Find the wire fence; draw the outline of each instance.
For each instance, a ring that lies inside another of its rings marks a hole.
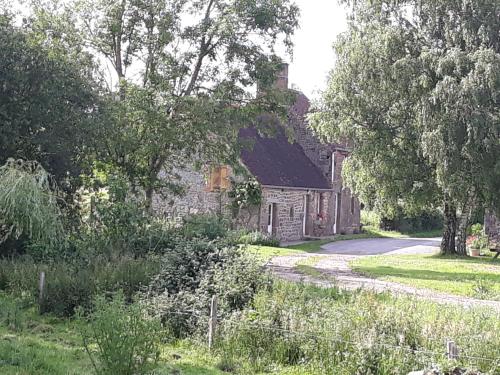
[[[431,359],[441,358],[451,360],[460,360],[467,361],[469,365],[480,362],[489,363],[494,372],[500,368],[500,358],[494,358],[469,354],[456,346],[454,342],[449,340],[445,343],[441,343],[443,351],[428,350],[424,348],[416,348],[405,345],[396,345],[384,342],[365,342],[349,340],[341,337],[332,336],[332,332],[320,332],[288,329],[269,324],[264,324],[256,321],[225,319],[226,317],[217,313],[216,302],[212,302],[209,315],[207,307],[207,313],[201,313],[195,310],[189,311],[168,311],[169,314],[186,317],[191,317],[208,321],[208,331],[207,335],[211,340],[215,340],[214,336],[217,326],[219,336],[231,334],[230,329],[238,329],[242,330],[247,329],[267,331],[270,337],[279,334],[304,337],[318,341],[349,345],[353,347],[358,347],[362,346],[369,350],[370,346],[376,346],[395,351],[401,352],[406,352],[413,355],[421,355]],[[213,343],[209,341],[209,348]]]

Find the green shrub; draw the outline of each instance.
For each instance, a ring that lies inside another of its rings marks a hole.
[[[268,234],[257,231],[248,232],[246,231],[235,231],[230,234],[231,241],[237,244],[255,245],[275,247],[279,247],[280,243],[279,239],[276,238]]]
[[[469,234],[477,236],[484,234],[484,229],[482,224],[478,223],[471,225],[470,229]]]
[[[186,238],[204,238],[212,240],[225,237],[228,230],[228,224],[226,220],[216,215],[194,215],[184,219],[182,230],[183,234]]]
[[[64,228],[61,219],[62,214],[57,203],[56,187],[47,173],[39,163],[9,159],[4,166],[0,166],[0,245],[7,239],[19,239],[23,234],[27,240],[40,242],[57,249],[64,235]],[[0,246],[0,256],[5,255]]]
[[[216,241],[209,241],[202,239],[180,240],[178,245],[164,255],[160,272],[154,279],[144,297],[149,301],[151,309],[162,316],[162,320],[176,337],[185,337],[194,333],[205,333],[209,310],[210,300],[214,294],[219,298],[219,314],[222,318],[233,311],[242,309],[250,303],[255,293],[269,282],[267,275],[262,269],[260,265],[239,246],[233,246],[222,240]]]
[[[371,211],[364,209],[360,211],[360,214],[361,224],[365,226],[372,226],[376,228],[380,227],[381,220],[380,215],[378,215],[375,211]]]
[[[394,218],[382,218],[379,227],[385,230],[395,230],[404,233],[412,233],[429,231],[439,229],[441,229],[443,224],[442,214],[438,211],[427,211],[429,212],[424,212],[417,215],[407,215],[402,212],[398,213]]]
[[[159,320],[147,316],[145,309],[136,303],[126,305],[124,295],[119,293],[109,300],[103,296],[95,298],[92,314],[80,326],[85,349],[90,358],[96,374],[101,375],[137,375],[150,373],[156,367],[160,354],[160,347],[163,337],[162,328]]]

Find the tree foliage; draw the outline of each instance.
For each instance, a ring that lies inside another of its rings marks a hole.
[[[444,251],[454,251],[454,228],[458,225],[459,233],[464,234],[471,208],[475,205],[484,204],[499,208],[500,170],[500,54],[498,37],[500,30],[500,10],[498,2],[492,0],[470,1],[380,1],[350,1],[352,12],[349,30],[339,37],[335,45],[338,61],[332,73],[321,112],[314,116],[314,128],[326,138],[349,137],[354,143],[353,155],[345,164],[345,179],[365,202],[370,202],[381,211],[390,214],[397,205],[411,211],[444,201],[447,223],[445,236],[449,241],[442,246]],[[464,253],[465,249],[465,238],[458,237],[457,251]],[[454,219],[458,208],[458,224]]]
[[[0,244],[10,238],[18,238],[23,234],[32,241],[52,246],[60,244],[64,236],[64,230],[61,219],[61,213],[56,200],[56,196],[53,192],[54,185],[46,171],[37,162],[25,162],[18,160],[9,159],[5,165],[0,168]]]
[[[5,163],[10,158],[39,161],[43,167],[59,181],[67,180],[68,176],[78,176],[80,172],[80,159],[92,140],[87,136],[90,123],[94,120],[98,102],[96,82],[92,74],[92,65],[90,57],[82,51],[71,51],[62,40],[62,36],[54,28],[51,35],[39,32],[43,19],[40,18],[37,22],[27,21],[20,27],[15,26],[11,17],[7,15],[0,15],[0,83],[0,164]],[[67,184],[61,184],[61,188],[67,188]]]
[[[129,177],[131,184],[146,192],[149,203],[154,190],[165,188],[176,191],[177,181],[176,168],[201,160],[234,160],[237,154],[235,144],[239,127],[245,125],[260,111],[285,113],[286,95],[268,90],[267,95],[255,97],[249,91],[259,80],[259,86],[270,87],[275,72],[280,69],[281,60],[273,52],[278,43],[291,48],[290,38],[297,26],[298,9],[290,0],[280,1],[268,0],[257,2],[234,0],[153,0],[95,1],[79,0],[67,5],[76,12],[62,12],[84,30],[84,42],[99,59],[105,60],[112,71],[112,99],[108,101],[106,122],[107,126],[96,129],[95,138],[102,142],[101,157],[118,168]]]

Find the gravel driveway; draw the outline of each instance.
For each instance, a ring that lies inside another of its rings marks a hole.
[[[366,255],[382,255],[405,254],[431,254],[437,252],[441,241],[441,238],[373,238],[369,239],[350,240],[333,242],[322,246],[321,254],[336,254],[361,256]]]
[[[452,304],[458,304],[465,307],[480,306],[490,307],[500,312],[500,302],[481,300],[444,293],[371,278],[354,272],[349,265],[349,261],[359,257],[378,255],[390,256],[396,254],[431,254],[437,252],[440,242],[439,238],[377,238],[373,239],[348,240],[334,242],[322,246],[320,252],[285,256],[278,256],[271,259],[267,266],[278,277],[291,281],[302,281],[324,287],[329,287],[337,285],[343,288],[352,290],[361,288],[368,289],[378,292],[384,292],[388,291],[396,295],[404,294],[439,303]],[[314,268],[321,273],[322,277],[315,277],[301,273],[294,267],[303,262],[311,261],[310,257],[314,258]]]

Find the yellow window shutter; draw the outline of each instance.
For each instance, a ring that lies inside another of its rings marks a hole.
[[[222,190],[226,190],[229,189],[229,170],[228,166],[222,166],[220,169],[220,187]]]
[[[220,189],[221,174],[220,167],[212,167],[211,178],[211,191],[218,189]]]

